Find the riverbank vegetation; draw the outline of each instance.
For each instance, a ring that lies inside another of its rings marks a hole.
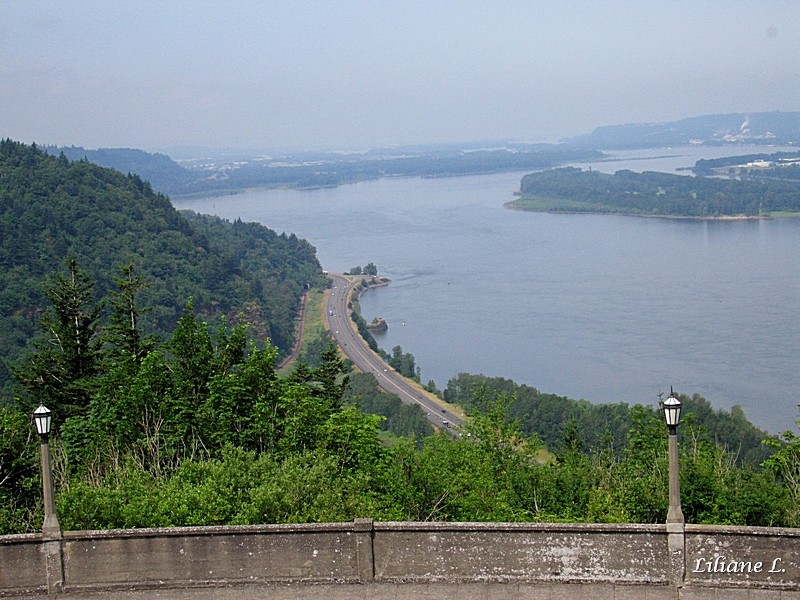
[[[382,520],[663,522],[667,511],[667,438],[660,414],[643,406],[597,406],[539,393],[508,381],[463,375],[448,383],[444,398],[465,405],[471,416],[458,437],[423,427],[424,414],[414,407],[400,413],[376,388],[369,375],[352,375],[332,344],[327,346],[315,368],[300,363],[282,379],[275,372],[276,347],[249,341],[244,325],[210,327],[189,303],[169,339],[160,343],[138,326],[140,278],[126,270],[111,298],[112,316],[102,327],[91,294],[92,283],[73,262],[46,292],[54,301],[41,321],[42,335],[15,370],[25,387],[13,403],[0,405],[0,532],[35,531],[42,518],[36,442],[29,415],[40,401],[53,409],[57,507],[63,528],[71,529],[352,520],[361,516]],[[683,509],[689,522],[798,527],[798,436],[786,433],[783,440],[767,439],[772,447],[761,461],[756,432],[739,413],[716,413],[699,397],[680,396],[688,410],[680,429]],[[382,442],[381,425],[396,418],[391,444]],[[74,323],[80,324],[77,337],[70,332]]]
[[[525,175],[521,180],[520,197],[506,204],[511,209],[548,212],[586,212],[636,215],[705,218],[746,217],[765,217],[775,213],[800,213],[800,196],[796,183],[781,181],[746,181],[677,175],[654,172],[637,173],[625,170],[610,174],[570,167],[565,167]]]

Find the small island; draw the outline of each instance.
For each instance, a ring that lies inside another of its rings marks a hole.
[[[800,185],[791,181],[746,181],[708,177],[695,177],[654,172],[636,173],[625,169],[612,174],[570,167],[565,167],[528,174],[522,178],[518,198],[504,205],[509,208],[528,211],[578,213],[605,213],[631,215],[700,218],[765,218],[783,216],[800,216]]]
[[[383,333],[388,330],[388,325],[386,321],[381,317],[375,317],[371,323],[367,324],[367,329],[371,332]]]

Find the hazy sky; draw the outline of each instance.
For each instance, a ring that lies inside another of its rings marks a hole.
[[[529,141],[550,141],[591,131],[595,126],[636,122],[658,122],[711,113],[800,110],[800,3],[796,0],[608,0],[452,1],[442,0],[192,1],[71,1],[0,0],[0,136],[28,143],[163,150],[178,145],[257,149],[356,148],[403,144],[468,141],[507,138]]]

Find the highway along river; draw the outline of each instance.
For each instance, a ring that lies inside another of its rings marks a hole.
[[[787,430],[799,418],[800,346],[800,220],[748,221],[702,221],[594,215],[551,215],[504,210],[524,172],[439,179],[393,178],[318,190],[271,190],[175,202],[176,207],[261,223],[279,232],[294,233],[315,245],[323,268],[337,273],[372,261],[393,283],[361,295],[363,318],[384,317],[390,328],[377,342],[389,352],[396,344],[414,355],[424,382],[433,379],[440,389],[459,371],[505,377],[551,393],[592,401],[657,404],[656,394],[672,386],[681,393],[700,393],[719,409],[741,404],[750,421],[772,432]],[[677,150],[621,155],[620,161],[592,168],[668,170],[693,165],[702,149]]]
[[[355,328],[347,307],[351,296],[353,280],[339,274],[330,274],[332,285],[326,308],[328,325],[336,341],[347,356],[360,371],[373,374],[380,388],[389,393],[396,394],[405,404],[419,404],[426,413],[428,420],[434,425],[440,428],[448,429],[456,435],[459,427],[464,424],[464,420],[447,407],[417,385],[402,376],[384,362],[382,358],[371,350]]]

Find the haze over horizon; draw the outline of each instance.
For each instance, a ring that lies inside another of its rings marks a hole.
[[[163,152],[180,146],[250,150],[353,149],[395,145],[448,143],[500,139],[542,142],[583,134],[604,125],[669,121],[706,114],[800,110],[800,12],[795,1],[708,0],[698,3],[628,0],[590,1],[419,1],[167,2],[163,3],[84,1],[66,3],[9,0],[0,9],[0,136],[28,143],[101,147],[131,147]]]

